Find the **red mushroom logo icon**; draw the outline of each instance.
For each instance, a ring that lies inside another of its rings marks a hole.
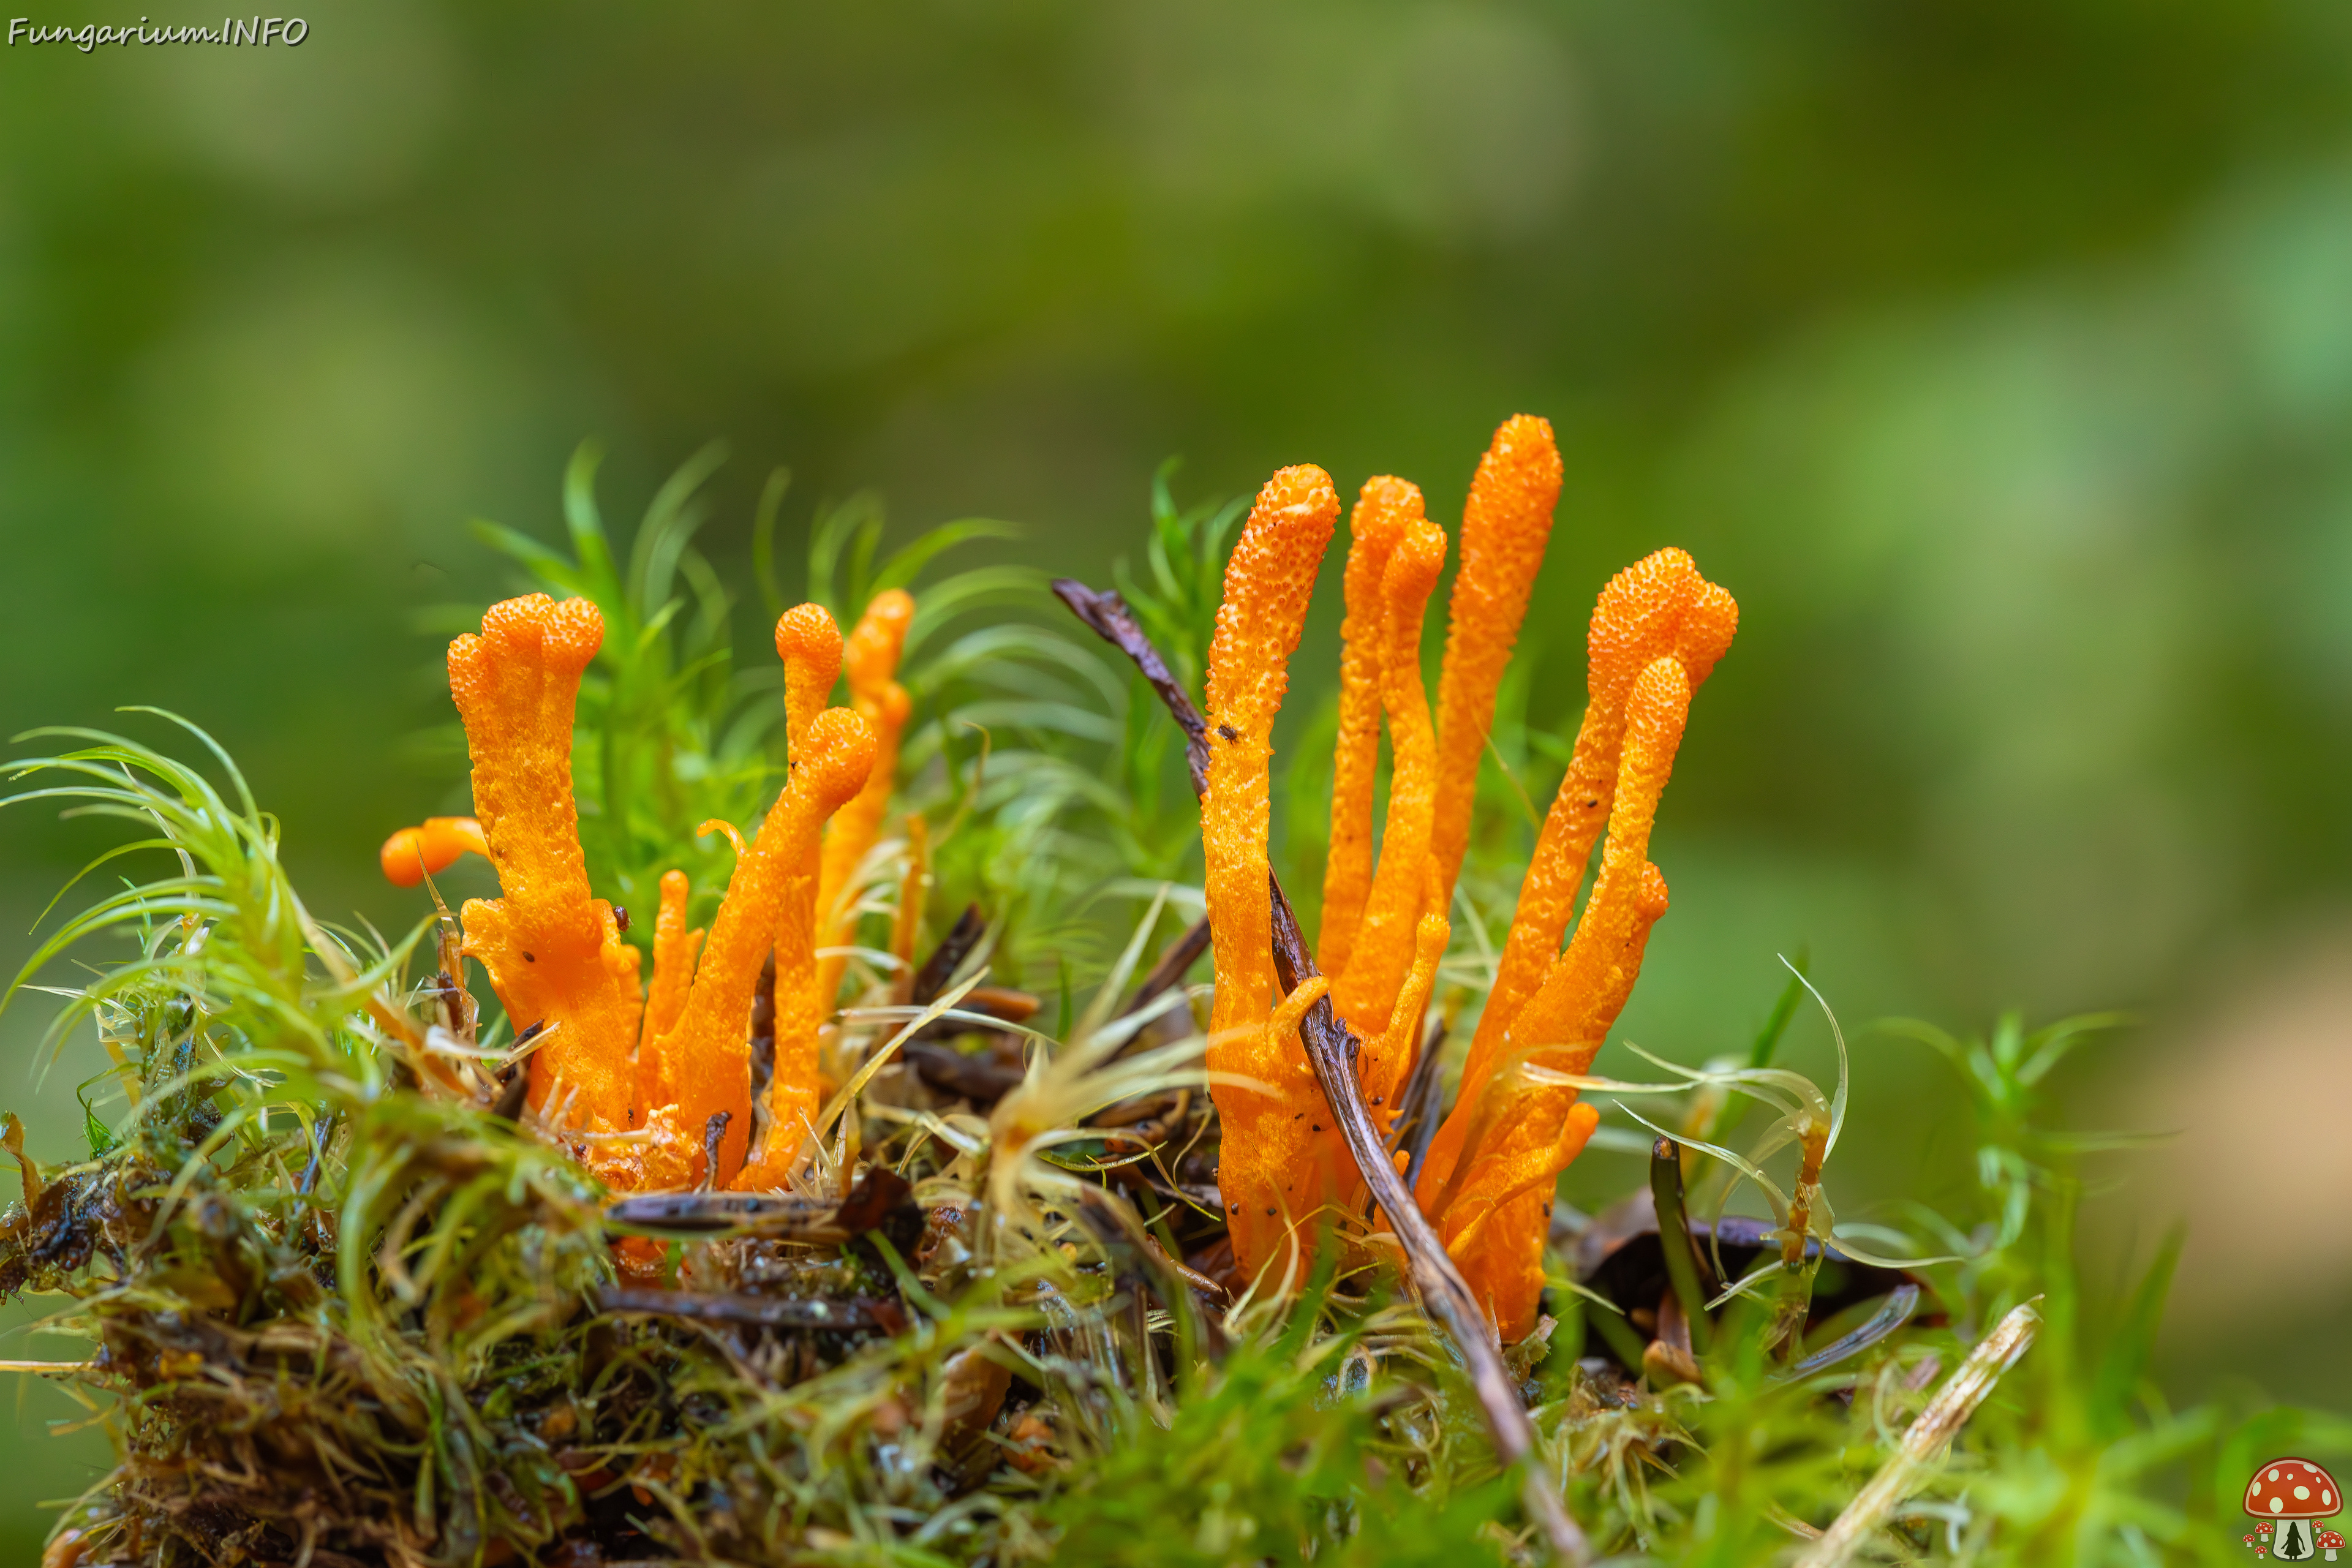
[[[2336,1532],[2317,1531],[2315,1521],[2331,1518],[2343,1510],[2344,1499],[2334,1479],[2319,1465],[2305,1459],[2289,1457],[2272,1460],[2257,1470],[2245,1489],[2244,1512],[2272,1526],[2270,1554],[2282,1562],[2308,1562],[2324,1551],[2331,1562],[2344,1542]]]

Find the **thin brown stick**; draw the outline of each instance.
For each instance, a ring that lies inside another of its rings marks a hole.
[[[1205,719],[1117,591],[1097,592],[1070,578],[1053,580],[1052,590],[1083,623],[1129,658],[1163,701],[1187,738],[1187,760],[1196,795],[1205,791],[1209,752]]]
[[[873,1298],[785,1298],[740,1293],[605,1287],[600,1291],[600,1306],[607,1312],[670,1317],[712,1322],[788,1329],[845,1331],[868,1328],[894,1333],[904,1331],[906,1317],[897,1302]]]
[[[1535,1433],[1493,1340],[1484,1312],[1407,1190],[1366,1107],[1355,1064],[1360,1042],[1339,1020],[1327,995],[1307,1010],[1299,1030],[1303,1044],[1337,1125],[1377,1206],[1387,1215],[1407,1263],[1407,1281],[1459,1348],[1497,1451],[1506,1464],[1524,1466],[1523,1500],[1558,1560],[1580,1566],[1591,1560],[1590,1542],[1534,1465]],[[1097,593],[1070,579],[1058,579],[1053,589],[1083,622],[1133,659],[1185,732],[1196,794],[1206,789],[1205,721],[1116,592]],[[1274,954],[1278,978],[1286,991],[1318,973],[1278,879],[1269,874]]]
[[[1462,1353],[1497,1450],[1506,1464],[1523,1464],[1522,1498],[1559,1561],[1580,1565],[1590,1561],[1590,1542],[1532,1463],[1536,1443],[1532,1424],[1504,1366],[1483,1310],[1391,1162],[1381,1134],[1366,1108],[1355,1065],[1359,1041],[1339,1020],[1327,995],[1311,1005],[1301,1023],[1300,1037],[1337,1124],[1377,1206],[1388,1217],[1408,1262],[1410,1279],[1425,1307],[1446,1327]],[[1286,893],[1270,875],[1276,974],[1287,990],[1318,973]]]
[[[959,967],[985,933],[987,921],[977,903],[969,905],[923,964],[916,971],[911,984],[910,1001],[916,1006],[928,1006],[948,985]]]
[[[1391,1137],[1395,1148],[1409,1155],[1402,1179],[1409,1189],[1415,1186],[1443,1110],[1440,1090],[1440,1057],[1447,1038],[1448,1027],[1443,1016],[1430,1025],[1412,1069],[1398,1097],[1397,1112]]]

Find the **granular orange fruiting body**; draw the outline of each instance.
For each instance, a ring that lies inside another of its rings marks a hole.
[[[1416,925],[1430,897],[1431,831],[1436,778],[1436,743],[1421,675],[1420,645],[1426,602],[1443,568],[1447,541],[1442,530],[1422,518],[1407,523],[1390,556],[1382,578],[1381,700],[1391,738],[1392,763],[1385,827],[1370,894],[1347,967],[1334,982],[1333,1001],[1340,1017],[1360,1035],[1376,1035],[1385,1030],[1412,956]]]
[[[1549,421],[1519,414],[1498,428],[1474,477],[1459,541],[1460,565],[1449,604],[1449,629],[1441,673],[1437,726],[1439,754],[1433,842],[1449,899],[1466,849],[1479,765],[1492,724],[1496,696],[1518,634],[1549,534],[1562,480],[1562,464]]]
[[[468,901],[462,913],[465,954],[481,962],[517,1030],[538,1025],[552,1032],[530,1058],[530,1104],[591,1132],[625,1130],[633,1097],[633,1049],[641,1012],[637,951],[622,941],[610,904],[591,897],[572,791],[571,746],[573,708],[582,674],[602,644],[603,620],[592,601],[534,595],[497,605],[485,615],[481,634],[456,638],[447,655],[451,689],[468,737],[475,810],[502,889],[500,899]],[[561,1085],[564,1100],[551,1107],[549,1097]]]
[[[747,1023],[750,1008],[795,874],[803,868],[827,816],[863,785],[873,763],[874,737],[852,710],[828,708],[811,720],[791,781],[734,869],[725,899],[712,925],[685,1008],[658,1047],[677,1076],[677,1101],[687,1127],[698,1137],[712,1115],[724,1111],[729,1118],[719,1142],[715,1182],[731,1184],[751,1148],[752,1122]],[[772,1081],[772,1106],[778,1097],[794,1105],[815,1099],[814,1030],[804,1051],[786,1043],[788,993],[779,952],[777,1057]]]
[[[856,937],[856,876],[878,838],[893,790],[901,735],[912,710],[909,695],[895,678],[917,604],[904,589],[891,588],[875,595],[845,643],[843,659],[854,707],[875,734],[877,748],[875,765],[863,790],[835,815],[823,841],[817,900],[820,946],[845,946]],[[820,958],[814,989],[819,1004],[828,1014],[835,1004],[846,960],[838,955]]]
[[[1219,1177],[1236,1260],[1251,1275],[1269,1262],[1322,1196],[1301,1186],[1316,1183],[1311,1112],[1322,1100],[1292,1028],[1281,1038],[1267,1027],[1275,1013],[1267,845],[1272,725],[1286,689],[1287,660],[1299,640],[1318,568],[1336,525],[1339,507],[1328,474],[1304,465],[1280,470],[1263,488],[1227,565],[1207,672],[1208,777],[1202,803],[1206,893],[1213,930],[1216,985],[1207,1054],[1211,1070],[1256,1079],[1253,1087],[1223,1082],[1212,1088],[1224,1130]]]
[[[706,932],[687,928],[689,880],[684,871],[673,868],[661,878],[654,943],[655,965],[639,1036],[637,1071],[636,1123],[641,1126],[655,1110],[675,1103],[677,1094],[675,1065],[663,1054],[662,1044],[682,1014],[693,982],[695,963]]]
[[[1344,605],[1338,727],[1333,761],[1332,796],[1317,960],[1325,973],[1343,973],[1370,889],[1373,872],[1373,816],[1383,696],[1381,676],[1386,621],[1382,586],[1387,562],[1405,530],[1424,514],[1419,488],[1402,479],[1384,476],[1367,480],[1349,516],[1350,545],[1343,576]]]
[[[474,817],[429,817],[417,826],[399,829],[387,839],[380,851],[380,866],[387,879],[399,888],[417,887],[428,875],[439,875],[467,851],[488,858],[489,850],[480,825]]]
[[[1451,929],[1447,918],[1497,689],[1528,606],[1560,486],[1560,463],[1548,425],[1522,416],[1505,425],[1481,466],[1465,517],[1434,724],[1420,680],[1419,632],[1446,544],[1405,482],[1382,477],[1365,485],[1353,519],[1320,956],[1328,970],[1277,1002],[1267,913],[1268,738],[1336,503],[1319,469],[1286,469],[1267,485],[1229,565],[1208,672],[1208,785],[1202,802],[1207,900],[1217,968],[1209,1053],[1222,1131],[1217,1177],[1234,1258],[1245,1274],[1282,1288],[1303,1274],[1318,1215],[1350,1230],[1362,1223],[1362,1186],[1298,1044],[1297,1023],[1325,992],[1358,1042],[1354,1065],[1376,1126],[1391,1126],[1416,1061]],[[1574,1089],[1627,1002],[1668,893],[1648,846],[1692,699],[1736,634],[1738,606],[1679,550],[1664,550],[1616,575],[1599,596],[1588,641],[1590,700],[1566,776],[1543,827],[1452,1110],[1436,1131],[1413,1194],[1503,1336],[1518,1340],[1535,1322],[1554,1180],[1591,1138],[1598,1118]],[[1383,721],[1391,746],[1390,805],[1375,852],[1371,822]],[[1597,875],[1566,949],[1560,946],[1591,854],[1606,829]]]

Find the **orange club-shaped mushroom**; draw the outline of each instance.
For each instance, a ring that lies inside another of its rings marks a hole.
[[[825,824],[866,789],[877,765],[876,727],[856,710],[824,706],[842,666],[842,641],[829,614],[811,604],[786,613],[777,631],[785,665],[791,766],[787,783],[740,858],[709,931],[688,929],[688,882],[681,870],[663,875],[654,928],[655,974],[648,993],[615,910],[591,891],[572,787],[572,714],[583,673],[600,649],[604,626],[593,602],[534,595],[492,606],[478,635],[460,637],[449,647],[451,687],[471,753],[475,816],[433,818],[391,836],[380,855],[388,879],[412,887],[470,850],[487,856],[499,878],[500,897],[464,904],[462,953],[481,963],[516,1032],[532,1037],[526,1100],[544,1128],[576,1143],[592,1167],[614,1187],[680,1187],[698,1180],[774,1187],[792,1178],[817,1116],[816,1044],[827,1001],[819,995],[815,951]],[[748,1029],[752,994],[772,951],[779,969],[777,1057],[763,1105],[752,1106]],[[902,630],[912,602],[883,607]],[[877,822],[860,819],[850,837],[869,842]],[[896,664],[896,640],[866,668]],[[879,700],[884,718],[905,716],[885,692]]]
[[[1588,702],[1566,774],[1538,840],[1451,1110],[1420,1169],[1414,1197],[1503,1338],[1516,1341],[1533,1328],[1557,1175],[1598,1125],[1565,1079],[1585,1073],[1637,980],[1651,928],[1667,909],[1666,879],[1649,858],[1651,832],[1696,691],[1729,646],[1738,606],[1679,550],[1662,551],[1619,574],[1602,592],[1591,621]],[[1498,690],[1528,605],[1560,488],[1561,465],[1548,424],[1522,415],[1496,431],[1465,510],[1435,713],[1422,683],[1423,612],[1448,553],[1445,532],[1425,516],[1421,490],[1398,477],[1365,483],[1351,516],[1328,853],[1317,946],[1334,1009],[1358,1039],[1358,1071],[1367,1113],[1387,1128],[1421,1048],[1450,933],[1453,889],[1473,836],[1472,805]],[[1208,676],[1210,781],[1202,804],[1216,987],[1210,1066],[1252,1081],[1213,1089],[1223,1122],[1219,1183],[1237,1264],[1256,1278],[1296,1258],[1319,1226],[1347,1227],[1362,1213],[1361,1187],[1296,1035],[1304,1010],[1324,994],[1321,978],[1278,996],[1267,954],[1266,828],[1269,734],[1336,504],[1319,469],[1285,468],[1263,491],[1229,565]],[[1389,759],[1388,805],[1376,837],[1372,821],[1384,733]],[[1590,893],[1575,907],[1591,852],[1607,834]]]

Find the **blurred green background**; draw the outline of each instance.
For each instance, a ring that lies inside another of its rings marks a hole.
[[[120,702],[164,704],[214,729],[284,820],[288,858],[319,908],[415,918],[372,874],[381,837],[451,798],[404,738],[446,717],[418,609],[506,585],[464,523],[481,514],[552,537],[561,463],[583,435],[604,440],[607,513],[630,517],[662,476],[712,436],[732,444],[706,542],[740,571],[761,479],[790,465],[789,534],[821,497],[878,487],[900,531],[972,513],[1028,524],[1024,557],[1097,580],[1140,541],[1150,473],[1179,453],[1186,495],[1245,492],[1283,462],[1414,477],[1449,523],[1491,427],[1517,409],[1555,421],[1568,482],[1530,626],[1538,720],[1573,728],[1584,612],[1607,573],[1661,543],[1685,544],[1743,604],[1740,642],[1702,697],[1654,851],[1675,891],[1625,1034],[1689,1060],[1742,1039],[1800,943],[1850,1026],[1895,1010],[1979,1028],[1998,1011],[2131,1006],[2147,1021],[2063,1086],[2080,1122],[2183,1129],[2090,1216],[2093,1255],[2116,1260],[2183,1213],[2193,1233],[2166,1356],[2168,1384],[2352,1407],[2345,1306],[2352,1272],[2352,11],[2323,0],[1853,4],[1475,3],[467,6],[322,4],[299,48],[0,51],[0,723],[110,723]],[[1916,1047],[1858,1038],[1855,1139],[1832,1183],[1849,1218],[1968,1179],[1953,1094]],[[38,1436],[72,1409],[38,1385],[20,1397],[0,1492],[7,1529],[97,1476],[96,1441]],[[97,837],[24,809],[0,818],[0,907],[12,968],[35,915]],[[37,1109],[37,1152],[70,1153],[77,1056],[33,1088],[39,997],[0,1018],[6,1100]],[[1328,679],[1328,642],[1298,661],[1302,687]],[[1798,1062],[1825,1071],[1825,1034],[1809,1024]]]

